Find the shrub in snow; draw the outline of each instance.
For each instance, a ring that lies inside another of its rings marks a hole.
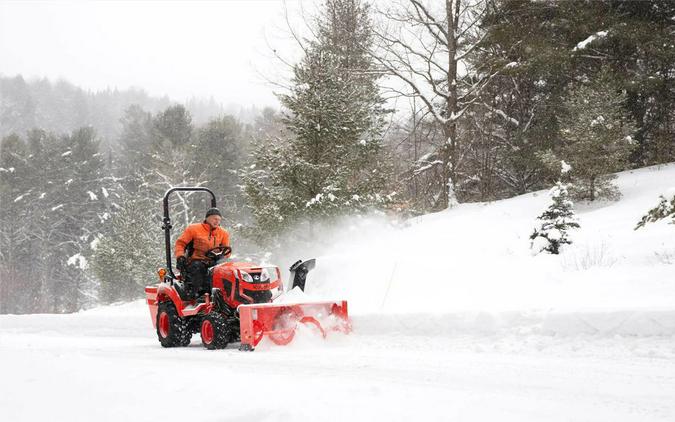
[[[564,251],[561,254],[563,268],[576,271],[582,271],[598,267],[612,267],[618,260],[612,252],[610,246],[606,243],[602,242],[598,244],[577,244],[574,250]]]
[[[548,208],[537,218],[542,221],[539,228],[535,229],[530,237],[531,241],[531,249],[535,254],[544,251],[554,254],[558,254],[562,245],[572,243],[568,236],[568,230],[574,228],[580,228],[573,211],[573,203],[569,198],[567,186],[559,181],[554,188],[550,191],[552,202]]]
[[[662,219],[668,218],[672,218],[671,224],[675,224],[675,194],[669,202],[664,196],[660,196],[660,200],[659,204],[655,207],[651,209],[642,217],[640,221],[635,228],[635,230],[644,227],[647,223],[651,222],[655,222]]]

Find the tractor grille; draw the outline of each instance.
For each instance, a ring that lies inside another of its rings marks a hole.
[[[249,272],[249,274],[251,277],[253,281],[253,283],[267,283],[267,281],[262,282],[260,279],[261,277],[261,272]]]
[[[272,292],[263,290],[264,291],[256,291],[252,290],[244,289],[244,294],[252,298],[254,304],[263,303],[267,303],[271,300],[272,296]]]

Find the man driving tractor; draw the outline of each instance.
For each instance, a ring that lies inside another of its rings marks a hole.
[[[230,247],[229,233],[219,226],[223,217],[217,208],[210,208],[206,213],[205,220],[201,223],[190,224],[175,242],[175,252],[177,267],[182,272],[190,296],[198,296],[209,291],[210,285],[208,278],[208,268],[216,263],[213,255],[207,252],[220,249],[225,257],[230,255]]]

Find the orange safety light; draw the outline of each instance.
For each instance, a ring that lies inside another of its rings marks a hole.
[[[167,271],[165,268],[162,268],[158,270],[158,274],[160,281],[164,281]]]

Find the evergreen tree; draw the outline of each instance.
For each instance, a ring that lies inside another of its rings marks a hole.
[[[35,193],[30,188],[28,183],[29,169],[27,161],[29,155],[27,146],[18,135],[10,135],[2,139],[0,146],[0,278],[0,313],[20,313],[31,309],[31,303],[25,294],[16,294],[21,290],[34,288],[33,280],[25,277],[25,265],[27,257],[30,253],[29,249],[30,227],[22,223],[30,211],[23,200]]]
[[[146,285],[158,263],[157,259],[162,257],[160,221],[162,212],[161,200],[166,190],[176,186],[196,186],[209,183],[202,177],[204,173],[201,161],[194,154],[192,119],[189,112],[181,105],[172,106],[153,116],[139,107],[130,107],[125,114],[120,142],[122,146],[121,158],[124,162],[116,166],[121,184],[112,211],[103,231],[97,240],[93,264],[94,273],[101,282],[100,293],[102,300],[109,302],[137,297],[143,291],[137,286]],[[180,193],[172,196],[170,205],[174,224],[173,234],[180,233],[184,227],[194,221],[197,214],[203,214],[203,210],[195,211],[188,194]],[[115,291],[115,279],[119,275],[120,291]],[[193,172],[199,172],[198,177],[192,177]]]
[[[571,229],[580,227],[574,214],[572,201],[569,199],[567,187],[564,183],[558,182],[555,187],[551,189],[550,194],[552,202],[549,206],[538,218],[542,222],[539,228],[535,229],[530,237],[531,241],[531,248],[533,253],[537,254],[543,251],[553,254],[559,254],[561,246],[572,243],[567,233]]]
[[[28,249],[29,253],[24,256],[24,263],[30,263],[24,267],[24,277],[31,280],[32,287],[29,291],[37,297],[28,299],[31,303],[24,311],[38,310],[44,312],[63,312],[65,307],[60,299],[64,295],[70,295],[76,299],[81,298],[70,290],[71,284],[63,283],[71,275],[63,273],[68,261],[73,254],[70,248],[78,243],[79,239],[65,239],[63,226],[66,222],[64,218],[58,214],[63,212],[64,183],[72,178],[66,176],[68,169],[61,164],[62,156],[67,150],[63,145],[65,136],[59,137],[41,130],[30,130],[27,135],[26,143],[29,149],[29,154],[26,164],[29,176],[25,179],[32,187],[29,195],[16,202],[27,210],[19,220],[18,224],[29,227]]]
[[[675,224],[675,194],[669,202],[664,196],[660,196],[660,200],[659,204],[655,207],[651,209],[642,217],[640,221],[635,228],[635,230],[644,227],[647,223],[654,222],[664,219],[668,218],[672,218],[671,224]]]
[[[105,303],[136,299],[143,296],[143,287],[153,281],[153,270],[160,267],[162,256],[162,237],[157,222],[153,217],[154,205],[128,196],[121,202],[119,211],[111,218],[107,234],[101,237],[96,244],[92,265],[94,273],[100,281],[99,299]]]
[[[153,144],[156,150],[185,147],[191,141],[192,131],[192,118],[190,114],[182,104],[169,107],[155,116],[153,120]]]
[[[627,118],[622,105],[625,101],[625,94],[615,88],[604,74],[594,83],[581,85],[570,92],[565,102],[566,113],[560,118],[562,144],[557,153],[572,166],[571,176],[574,183],[573,195],[578,199],[594,200],[598,198],[616,198],[621,195],[611,182],[616,176],[610,173],[627,169],[629,156],[634,146],[633,136],[636,128]]]
[[[63,219],[60,236],[63,243],[63,251],[68,257],[63,272],[64,291],[68,290],[73,293],[65,296],[68,300],[65,306],[73,310],[79,309],[95,298],[95,286],[88,270],[89,261],[92,253],[90,246],[100,232],[106,210],[106,199],[104,193],[108,182],[105,178],[103,160],[99,150],[100,141],[92,127],[85,127],[74,131],[62,139],[62,148],[64,152],[60,154],[60,164],[66,170],[63,175],[65,179],[61,192],[61,199],[52,212],[52,218]]]
[[[194,153],[196,146],[191,116],[182,106],[174,106],[153,117],[154,132],[150,159],[143,171],[145,175],[143,185],[145,193],[142,197],[159,204],[159,200],[168,189],[177,186],[208,186],[209,182],[203,162],[203,156],[196,157]],[[192,192],[178,192],[171,197],[170,205],[174,219],[174,233],[180,234],[185,227],[199,218],[203,217],[204,209],[196,210],[193,203],[193,197],[202,198],[203,194]],[[161,208],[157,206],[156,211],[161,213]]]
[[[2,236],[9,242],[3,244],[1,253],[8,258],[0,261],[0,271],[21,283],[20,287],[9,285],[11,298],[6,300],[5,306],[13,306],[15,312],[47,311],[52,312],[70,312],[95,303],[96,283],[87,269],[91,254],[90,244],[102,230],[101,220],[106,208],[106,179],[103,172],[103,161],[98,150],[98,140],[92,128],[83,128],[59,137],[37,130],[29,131],[26,143],[16,135],[3,141],[0,186],[2,205],[0,215]]]
[[[382,195],[387,181],[387,170],[384,165],[381,139],[385,112],[377,85],[378,78],[373,61],[368,53],[372,43],[372,35],[368,7],[357,0],[329,0],[316,27],[317,38],[308,44],[303,59],[294,68],[293,88],[289,94],[279,97],[286,110],[285,123],[293,136],[286,140],[259,146],[253,154],[253,166],[244,173],[245,188],[258,228],[280,230],[306,217],[310,219],[331,216],[380,204],[386,200]]]
[[[487,138],[486,142],[474,143],[480,147],[488,145],[496,168],[494,173],[507,194],[520,193],[539,188],[553,177],[537,159],[542,151],[555,147],[561,137],[558,116],[562,114],[564,93],[580,83],[596,80],[604,73],[618,92],[624,90],[625,98],[619,106],[627,120],[632,121],[636,129],[632,136],[637,146],[631,150],[630,163],[635,166],[672,161],[675,153],[674,84],[671,70],[675,61],[675,45],[671,41],[675,3],[654,1],[572,0],[559,2],[528,0],[497,0],[488,2],[487,12],[481,24],[485,34],[477,54],[467,57],[480,73],[498,72],[476,102],[472,117],[477,127],[471,129],[474,139]],[[473,146],[469,146],[466,156],[476,155],[479,160],[484,157],[472,151]],[[469,167],[467,177],[476,179],[475,169]],[[480,161],[473,167],[481,170]]]
[[[604,0],[600,2],[583,3],[594,12],[588,24],[588,29],[584,37],[596,36],[585,48],[577,50],[576,59],[584,62],[586,69],[600,70],[598,56],[607,58],[601,61],[607,64],[617,85],[626,92],[626,100],[622,105],[637,129],[633,135],[636,146],[631,152],[630,163],[638,167],[675,161],[675,81],[673,71],[675,67],[675,45],[673,37],[675,1],[620,1]]]
[[[218,194],[219,205],[225,219],[224,223],[227,227],[235,223],[235,220],[241,216],[244,206],[240,187],[241,183],[238,170],[243,166],[244,156],[244,138],[246,134],[246,128],[231,115],[212,120],[197,130],[192,154],[193,158],[190,168],[191,174],[200,175],[198,180],[207,180],[209,188]],[[195,209],[206,210],[211,205],[207,196],[196,196],[192,204]]]
[[[36,107],[35,101],[31,96],[29,86],[19,74],[16,78],[8,79],[0,77],[0,136],[7,136],[11,134],[23,133],[24,131],[34,127],[35,123]]]
[[[152,114],[147,112],[137,105],[132,105],[124,111],[124,115],[120,121],[122,125],[122,132],[118,142],[121,148],[119,155],[120,160],[116,168],[120,176],[126,179],[124,183],[126,188],[134,192],[140,184],[140,177],[143,169],[147,168],[152,146],[152,134],[153,129],[152,120]]]

